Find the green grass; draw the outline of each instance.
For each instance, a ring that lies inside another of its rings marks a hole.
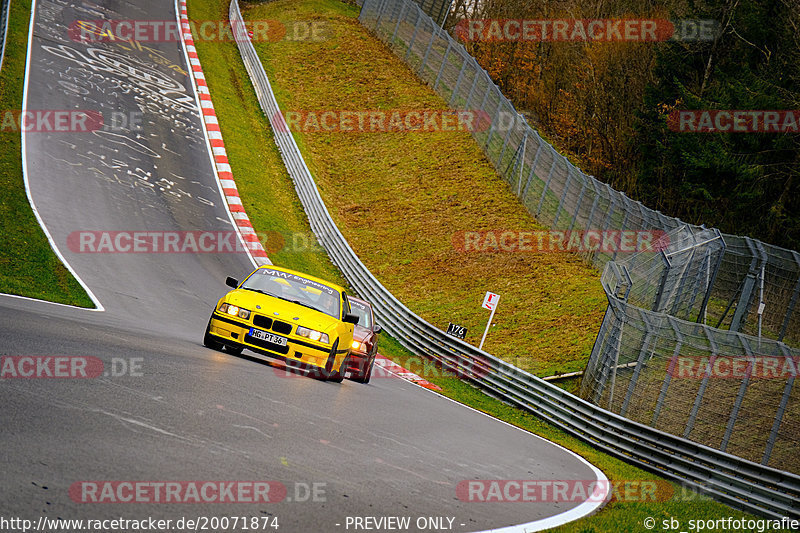
[[[369,269],[402,301],[429,322],[444,329],[450,321],[468,327],[467,342],[478,345],[489,315],[480,305],[487,289],[502,296],[484,349],[540,376],[583,369],[591,349],[607,302],[596,272],[575,255],[552,253],[462,253],[452,243],[458,232],[493,229],[542,230],[496,172],[467,132],[393,133],[307,133],[293,132],[333,218]],[[416,78],[406,65],[381,43],[370,36],[357,22],[357,9],[338,3],[308,1],[244,4],[244,18],[278,20],[288,25],[297,20],[324,21],[329,39],[305,42],[256,42],[256,46],[283,111],[447,109],[445,102]]]
[[[234,43],[196,43],[212,94],[233,169],[245,205],[257,231],[297,232],[310,236],[307,223],[273,141],[266,119],[261,113]],[[561,527],[557,531],[574,532],[643,531],[643,520],[651,516],[660,522],[674,517],[686,526],[689,519],[714,519],[729,516],[748,516],[606,454],[523,411],[492,398],[456,378],[438,375],[415,362],[408,366],[442,388],[441,394],[560,444],[588,459],[614,481],[657,480],[661,501],[633,501],[616,498],[595,515]],[[494,194],[503,184],[498,178],[482,174],[479,179],[489,179],[494,189],[482,188],[473,174],[458,181],[455,194],[441,181],[443,192],[409,175],[410,186],[404,189],[402,180],[381,180],[371,174],[361,191],[338,185],[332,175],[347,183],[355,177],[346,166],[358,159],[353,153],[345,153],[346,162],[337,162],[338,151],[323,147],[335,139],[312,139],[296,135],[315,176],[325,175],[321,183],[322,195],[348,239],[382,281],[399,279],[392,264],[396,261],[416,269],[432,256],[416,256],[403,248],[380,247],[383,238],[402,236],[408,248],[416,245],[409,235],[420,228],[410,215],[407,227],[385,227],[387,216],[375,213],[380,202],[397,201],[394,187],[400,187],[406,207],[425,208],[424,196],[458,194],[470,184]],[[330,50],[320,54],[306,50],[302,61],[288,63],[292,73],[288,76],[269,59],[264,64],[281,103],[308,98],[307,77],[324,76],[324,68],[350,69],[353,86],[342,83],[330,88],[328,97],[345,101],[367,99],[374,109],[386,95],[371,95],[376,84],[366,83],[351,61],[339,62]],[[280,19],[322,19],[344,24],[344,33],[358,39],[363,54],[376,69],[385,66],[391,56],[369,38],[353,19],[358,11],[333,0],[299,2],[278,1],[248,13],[251,18]],[[271,253],[274,262],[343,282],[341,275],[319,250],[287,249]],[[408,164],[404,159],[431,164],[432,156],[411,146],[402,153],[383,153],[384,145],[373,138],[363,141],[361,157],[384,173],[390,167]],[[227,16],[228,0],[189,0],[190,18],[211,20]],[[558,343],[545,332],[531,331],[519,338],[523,344],[537,346],[537,354],[556,352]],[[403,365],[414,359],[396,340],[383,333],[380,352]],[[525,224],[525,228],[536,227],[508,207],[499,207],[497,215],[485,214],[487,223]],[[457,152],[470,154],[470,164],[483,167],[487,165],[472,149],[471,138],[444,145]],[[462,302],[440,309],[417,298],[411,308],[428,313],[456,313]],[[557,299],[566,296],[563,286],[534,311],[544,314],[559,309]],[[564,370],[583,369],[580,357],[566,362],[548,362],[538,367]],[[418,280],[431,302],[441,297],[448,287],[437,288]],[[579,260],[568,259],[567,266],[599,286]],[[544,270],[536,268],[536,273],[560,271],[544,257]],[[404,71],[397,84],[415,85],[410,73]],[[576,315],[564,312],[565,331],[581,327],[568,323]],[[388,148],[396,150],[397,139],[384,139]],[[353,48],[327,43],[345,53]],[[533,286],[532,293],[543,295],[545,288]],[[456,291],[447,301],[456,302],[462,295]],[[450,272],[441,261],[436,261],[436,268]],[[358,247],[371,240],[368,253]],[[509,223],[496,217],[515,215]],[[435,179],[435,172],[427,169],[426,178]],[[592,340],[597,328],[593,322],[589,334]],[[299,50],[309,43],[294,43]],[[605,307],[591,302],[590,309]],[[483,316],[473,324],[479,325],[487,318]],[[469,195],[457,199],[464,205]],[[509,267],[513,268],[517,259],[511,258]],[[264,44],[260,51],[268,59]],[[424,271],[431,276],[435,269]]]
[[[20,131],[0,130],[0,143],[4,147],[0,153],[0,188],[4,192],[0,196],[0,292],[85,307],[95,306],[77,281],[57,258],[37,221],[26,196],[22,172]],[[31,2],[27,0],[14,0],[11,5],[5,57],[0,75],[0,108],[3,112],[21,109]]]

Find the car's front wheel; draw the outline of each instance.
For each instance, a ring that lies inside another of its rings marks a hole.
[[[223,346],[222,342],[216,340],[210,332],[211,319],[210,318],[204,334],[203,342],[204,346],[216,350],[221,350]]]
[[[343,381],[349,365],[350,356],[349,352],[340,366],[338,371],[331,372],[330,374],[329,381],[340,383]]]

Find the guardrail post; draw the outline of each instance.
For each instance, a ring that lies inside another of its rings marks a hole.
[[[779,346],[786,360],[786,363],[789,368],[794,368],[794,374],[790,376],[786,383],[770,434],[768,438],[761,464],[767,465],[779,433],[780,427],[787,407],[798,370],[798,360],[792,358],[791,354],[786,346],[782,342]]]
[[[798,266],[798,276],[790,302],[787,308],[787,311],[777,340],[782,341],[788,329],[789,323],[797,303],[798,298],[800,295],[800,254],[794,251],[791,251],[793,258]]]
[[[706,371],[697,394],[695,401],[684,431],[683,437],[688,439],[695,424],[701,403],[711,375],[713,371],[714,364],[718,355],[718,348],[713,338],[709,332],[707,326],[702,326],[703,331],[708,339],[711,346],[711,354]]]
[[[643,339],[641,349],[640,349],[633,375],[629,383],[627,392],[619,413],[622,416],[626,416],[627,410],[637,384],[643,366],[644,366],[646,357],[650,349],[650,345],[655,333],[644,310],[638,309],[645,327],[646,333]]]
[[[670,384],[673,372],[678,362],[678,358],[683,344],[683,336],[678,327],[673,317],[667,315],[667,319],[673,330],[676,340],[676,344],[671,358],[665,370],[665,377],[658,397],[651,424],[652,427],[656,427],[657,422]]]
[[[738,333],[735,334],[742,346],[749,361],[748,367],[745,376],[742,381],[734,403],[720,447],[720,451],[726,451],[736,421],[739,413],[744,396],[749,385],[751,374],[755,366],[755,358],[749,345],[745,337]]]

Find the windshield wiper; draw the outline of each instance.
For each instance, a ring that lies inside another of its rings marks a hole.
[[[287,300],[289,301],[296,304],[312,309],[316,311],[321,311],[318,309],[310,305],[297,300]]]
[[[271,296],[276,297],[280,297],[259,289],[252,288],[248,287],[240,287],[243,289]]]

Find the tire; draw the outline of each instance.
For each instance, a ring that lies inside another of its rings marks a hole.
[[[336,383],[340,383],[343,381],[346,374],[349,363],[350,356],[349,352],[340,366],[339,371],[331,372],[328,380]]]
[[[333,368],[335,361],[336,352],[338,348],[339,340],[337,339],[334,343],[328,357],[324,368],[314,366],[309,372],[309,376],[315,379],[326,381],[331,379],[334,375]]]
[[[223,343],[215,339],[210,332],[210,326],[211,320],[210,318],[204,334],[203,342],[204,346],[214,350],[221,351],[223,346]]]
[[[370,382],[371,374],[374,366],[375,356],[373,355],[369,360],[364,369],[351,379],[357,382],[362,384],[366,384]]]

